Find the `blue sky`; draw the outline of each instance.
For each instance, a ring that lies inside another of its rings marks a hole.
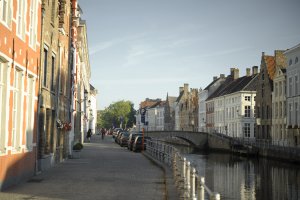
[[[300,43],[300,0],[295,0],[194,0],[78,0],[83,11],[82,18],[87,22],[89,50],[92,75],[90,83],[98,90],[98,109],[103,109],[112,103],[121,100],[131,100],[137,109],[140,102],[147,98],[165,98],[168,92],[170,96],[178,96],[179,87],[186,83],[193,88],[203,88],[211,82],[214,76],[221,74],[229,74],[230,67],[236,67],[240,69],[240,76],[245,75],[246,67],[259,66],[262,51],[272,56],[275,49],[288,49]]]

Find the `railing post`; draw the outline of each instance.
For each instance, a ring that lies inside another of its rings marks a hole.
[[[192,168],[192,172],[191,185],[191,196],[192,200],[196,200],[196,196],[195,192],[196,193],[195,189],[196,185],[196,169],[194,168]]]
[[[191,177],[190,168],[190,164],[189,160],[186,164],[186,177],[185,190],[185,194],[187,195],[185,195],[188,199],[190,196],[190,188],[191,190],[190,181],[190,175]]]
[[[220,200],[220,194],[218,193],[214,193],[210,196],[210,200]]]
[[[204,200],[205,195],[203,194],[205,194],[205,190],[204,186],[205,182],[205,178],[204,177],[200,177],[200,179],[198,181],[198,199],[200,200]]]

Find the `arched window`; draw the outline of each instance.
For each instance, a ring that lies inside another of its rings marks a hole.
[[[295,60],[295,64],[299,63],[298,62],[298,57],[296,57]]]
[[[290,59],[289,62],[289,66],[292,65],[292,59]]]

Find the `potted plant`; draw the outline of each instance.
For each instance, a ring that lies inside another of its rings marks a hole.
[[[72,158],[80,158],[80,154],[81,150],[83,147],[83,145],[79,142],[74,145],[73,146],[73,151]]]

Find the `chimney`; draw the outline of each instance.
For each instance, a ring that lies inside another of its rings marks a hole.
[[[225,78],[225,74],[220,74],[220,78]]]
[[[184,86],[184,91],[187,92],[188,92],[189,86],[189,84],[185,83]]]
[[[251,69],[250,68],[246,68],[246,75],[247,77],[251,76]]]
[[[258,66],[253,66],[252,69],[252,75],[254,75],[258,74]]]
[[[233,78],[234,76],[234,69],[236,68],[230,68],[230,74]]]
[[[215,76],[213,77],[213,81],[217,80],[217,78],[219,77]]]
[[[233,78],[234,80],[239,78],[239,69],[238,68],[234,68],[233,73]]]

